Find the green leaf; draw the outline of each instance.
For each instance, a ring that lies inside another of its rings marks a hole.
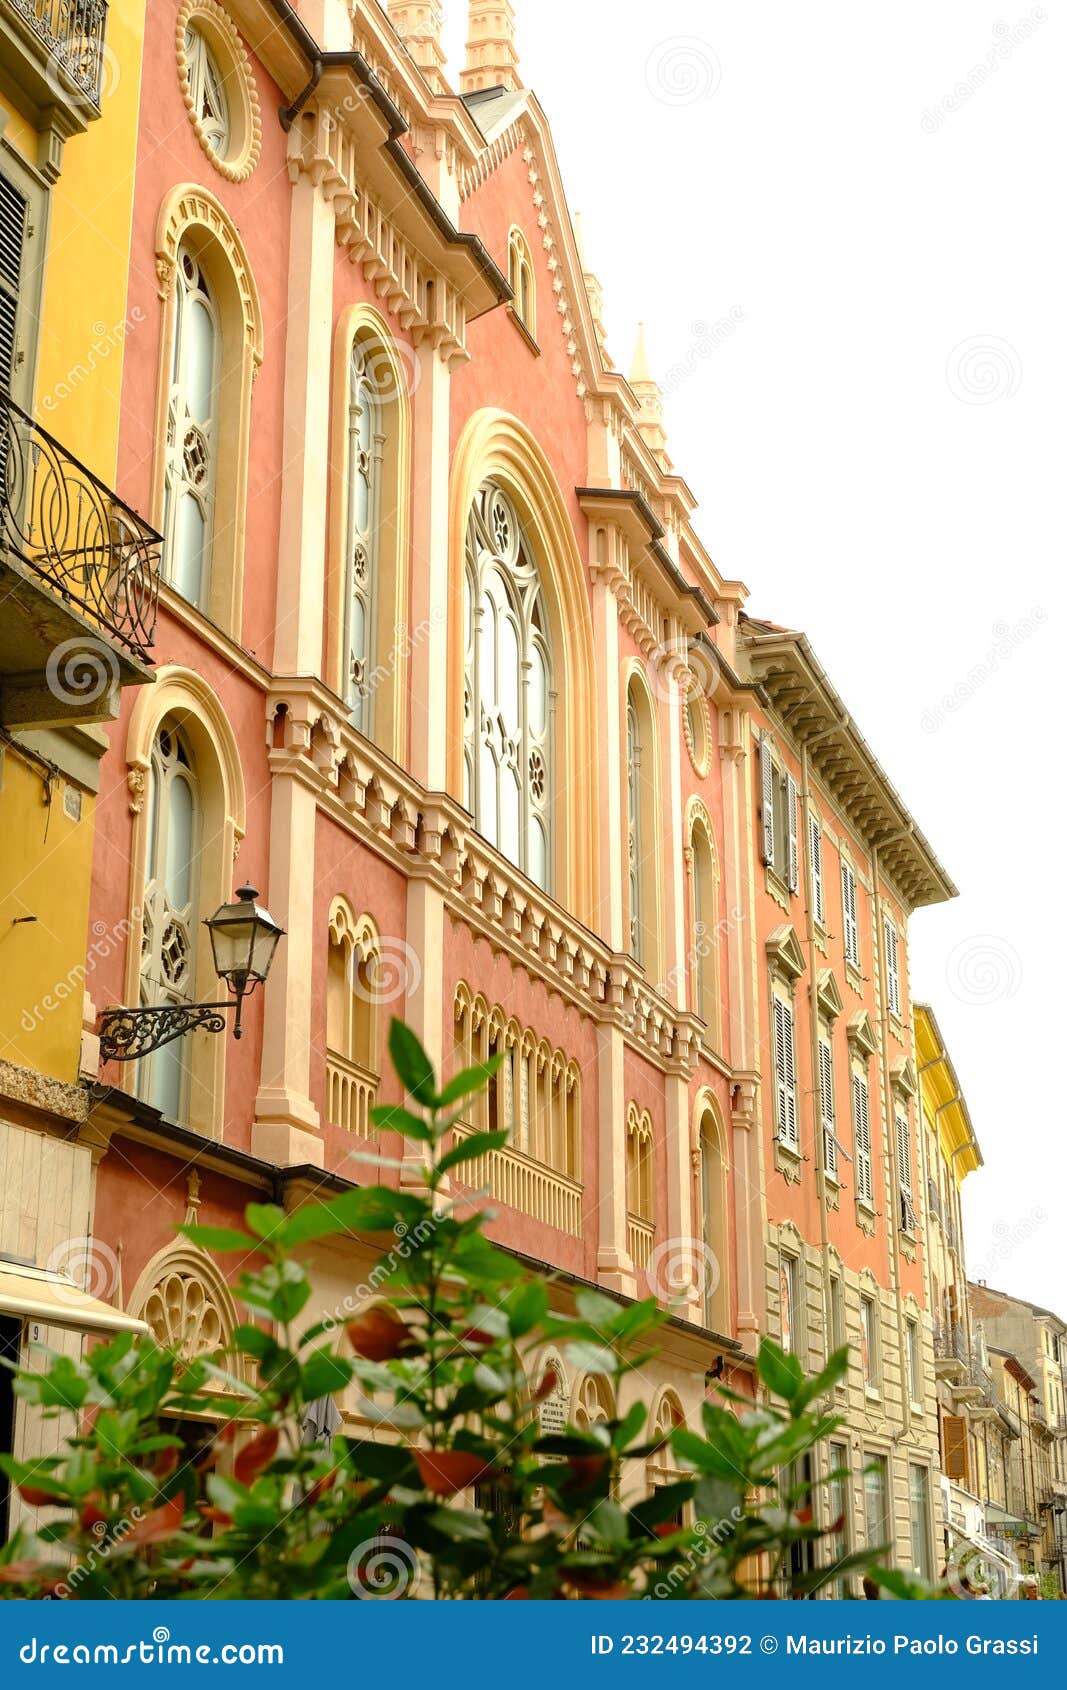
[[[260,1327],[250,1324],[241,1324],[233,1330],[233,1347],[242,1353],[261,1359],[278,1347],[274,1338]]]
[[[251,1252],[257,1249],[257,1240],[245,1233],[233,1229],[200,1225],[185,1225],[178,1230],[193,1242],[208,1250],[222,1252]]]
[[[438,1103],[434,1070],[430,1060],[414,1032],[396,1017],[391,1022],[388,1044],[391,1061],[399,1078],[412,1097],[425,1107],[434,1107]]]
[[[284,1230],[286,1222],[286,1212],[278,1205],[250,1203],[246,1206],[245,1213],[246,1224],[259,1238],[270,1239],[275,1237]]]
[[[818,1397],[831,1391],[834,1387],[847,1373],[849,1358],[849,1347],[845,1346],[832,1353],[826,1365],[820,1373],[807,1380],[796,1394],[791,1404],[795,1412],[799,1412]]]
[[[612,1350],[584,1340],[569,1343],[565,1347],[565,1359],[578,1370],[601,1375],[613,1375],[618,1372],[619,1365],[618,1358]]]
[[[761,1341],[757,1359],[758,1376],[772,1393],[791,1403],[805,1384],[802,1364],[796,1355],[784,1351],[771,1340],[765,1337]]]
[[[382,1131],[395,1132],[405,1137],[426,1143],[434,1143],[433,1134],[427,1122],[401,1105],[378,1105],[370,1110],[370,1122]]]
[[[490,1531],[486,1519],[480,1514],[465,1510],[440,1507],[432,1510],[425,1517],[427,1524],[450,1540],[458,1542],[485,1542],[490,1540]]]
[[[476,1159],[491,1150],[500,1149],[507,1141],[510,1134],[505,1130],[492,1132],[478,1132],[458,1143],[442,1157],[438,1164],[438,1171],[443,1173],[464,1162]]]
[[[619,1303],[595,1290],[582,1289],[577,1292],[575,1300],[577,1310],[583,1319],[595,1327],[610,1329],[622,1309]]]
[[[331,1394],[346,1387],[351,1380],[353,1372],[351,1364],[344,1358],[334,1354],[327,1346],[311,1354],[301,1367],[301,1383],[305,1401],[312,1401]]]
[[[637,1538],[652,1534],[655,1527],[675,1518],[694,1494],[693,1481],[681,1481],[659,1487],[648,1497],[635,1504],[629,1511],[630,1535]]]
[[[518,1287],[508,1297],[505,1304],[510,1334],[515,1339],[523,1337],[537,1325],[547,1308],[548,1302],[547,1289],[540,1279],[532,1279]]]
[[[644,1404],[639,1401],[633,1403],[613,1433],[612,1440],[613,1446],[621,1452],[626,1448],[642,1429],[646,1418],[647,1410]]]
[[[483,1088],[499,1069],[503,1061],[503,1054],[498,1054],[483,1064],[478,1064],[463,1070],[456,1074],[447,1084],[437,1100],[440,1108],[447,1108],[453,1103],[474,1093]]]
[[[620,1506],[611,1499],[603,1499],[595,1505],[588,1517],[588,1524],[598,1537],[616,1547],[621,1547],[629,1543],[630,1534],[627,1517]]]

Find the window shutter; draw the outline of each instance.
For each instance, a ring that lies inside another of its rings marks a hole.
[[[797,821],[798,801],[797,786],[792,776],[787,774],[786,779],[787,870],[787,880],[791,892],[796,893],[799,886],[799,858]]]
[[[906,1116],[898,1112],[896,1117],[898,1173],[900,1188],[910,1196],[912,1192],[912,1183],[909,1124]]]
[[[832,1050],[828,1041],[819,1038],[819,1075],[821,1112],[824,1140],[824,1159],[826,1172],[836,1179],[838,1172],[837,1145],[835,1129],[835,1112],[833,1090],[833,1071]]]
[[[0,389],[6,392],[10,390],[17,352],[17,324],[19,291],[22,268],[28,201],[6,177],[0,173]]]
[[[778,1138],[795,1149],[799,1143],[797,1114],[793,1011],[777,995],[774,999],[774,1019],[777,1119]]]
[[[764,864],[773,867],[775,863],[774,791],[774,769],[769,741],[762,739],[760,743],[762,854]]]
[[[964,1488],[969,1488],[969,1455],[967,1421],[965,1417],[945,1415],[942,1419],[942,1467],[946,1476],[962,1484]]]
[[[891,1013],[899,1017],[901,1012],[898,940],[896,928],[888,917],[884,923],[886,955],[886,969],[888,1002]]]
[[[825,908],[822,871],[821,826],[813,815],[810,819],[810,852],[813,898],[813,911],[815,920],[819,926],[825,926]]]
[[[859,967],[859,950],[856,883],[854,871],[847,862],[843,862],[841,867],[845,952],[846,960],[855,967]]]
[[[856,1195],[862,1201],[873,1204],[873,1189],[868,1088],[866,1080],[854,1072],[852,1080],[855,1148],[856,1152]]]

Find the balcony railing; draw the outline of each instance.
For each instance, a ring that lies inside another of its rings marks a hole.
[[[655,1233],[654,1224],[631,1212],[627,1213],[627,1247],[635,1267],[647,1268],[652,1255]]]
[[[476,1187],[487,1186],[492,1196],[508,1206],[572,1236],[582,1236],[582,1186],[512,1147],[505,1146],[462,1165],[462,1180]],[[469,1136],[474,1129],[461,1123],[452,1130],[456,1141]]]
[[[374,1130],[370,1121],[370,1111],[376,1101],[379,1082],[378,1078],[347,1059],[331,1052],[327,1052],[327,1116],[329,1121],[347,1131],[363,1137],[369,1137]]]
[[[105,32],[108,7],[104,0],[7,0],[7,4],[22,17],[49,53],[58,61],[74,83],[99,108],[102,89]]]
[[[147,662],[154,639],[162,537],[5,394],[0,391],[0,544],[66,600],[126,646],[139,659]]]

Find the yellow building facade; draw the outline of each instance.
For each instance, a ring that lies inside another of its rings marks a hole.
[[[89,1095],[79,1081],[93,1055],[82,1026],[87,980],[117,936],[88,931],[95,813],[107,723],[115,718],[121,687],[149,683],[157,556],[155,535],[115,492],[123,352],[132,324],[126,311],[144,4],[61,6],[50,0],[0,0],[0,1345],[13,1358],[28,1341],[76,1347],[84,1333],[130,1323],[108,1307],[110,1269],[91,1245],[95,1160],[84,1130]],[[16,1404],[0,1389],[3,1446],[27,1453],[53,1435]]]

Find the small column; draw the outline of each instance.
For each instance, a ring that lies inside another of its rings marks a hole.
[[[598,1202],[597,1214],[599,1223],[597,1267],[599,1282],[607,1288],[630,1296],[636,1295],[636,1277],[627,1245],[625,1086],[624,1076],[625,1044],[622,1030],[610,1021],[597,1029],[598,1054],[597,1059],[599,1113]]]
[[[446,790],[449,716],[445,696],[449,657],[449,570],[450,368],[446,358],[427,337],[418,347],[418,365],[412,403],[414,455],[413,459],[412,560],[410,599],[411,642],[410,771],[429,792]],[[460,615],[459,600],[453,614]]]
[[[251,1147],[253,1154],[280,1165],[324,1164],[323,1143],[318,1135],[319,1115],[309,1097],[314,951],[315,852],[317,801],[313,788],[295,771],[272,770],[269,906],[286,931],[264,987],[263,1044],[260,1087],[256,1098]]]
[[[469,0],[469,25],[465,67],[460,76],[460,92],[467,94],[483,89],[499,86],[511,92],[522,87],[518,74],[518,57],[515,36],[515,15],[511,0]]]
[[[276,675],[321,675],[323,664],[324,568],[330,435],[330,380],[336,227],[334,211],[318,184],[313,140],[305,152],[298,123],[290,133],[290,174],[293,180],[290,220],[290,251],[286,312],[283,459],[285,470],[281,488],[274,668]]]
[[[388,0],[387,9],[391,23],[434,93],[446,95],[449,91],[444,72],[446,59],[442,43],[443,14],[440,0],[418,0],[418,4],[405,0]]]

